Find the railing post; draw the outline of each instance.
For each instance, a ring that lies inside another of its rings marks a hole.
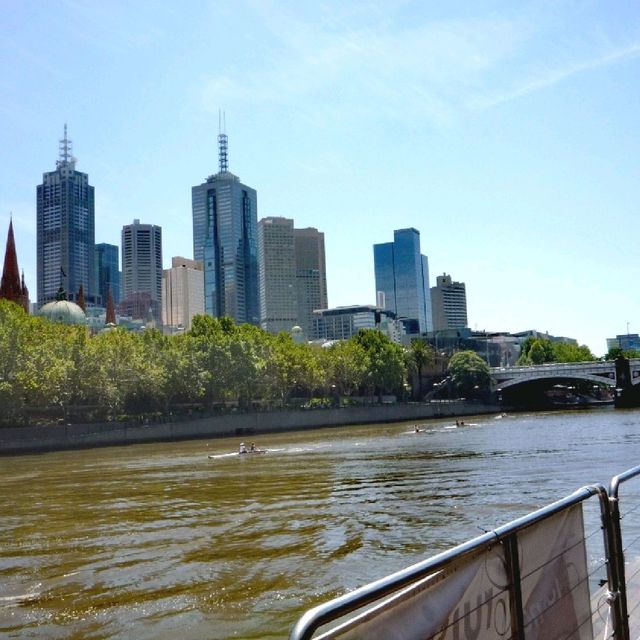
[[[520,570],[518,547],[517,533],[513,533],[503,540],[507,572],[508,574],[510,586],[509,590],[511,621],[511,634],[510,638],[514,640],[524,640],[524,619]]]
[[[630,640],[630,635],[627,602],[624,551],[621,531],[619,502],[616,490],[614,495],[610,495],[608,501],[609,506],[608,513],[609,523],[608,530],[609,546],[608,562],[612,571],[612,581],[610,585],[610,594],[613,617],[613,629],[615,640]]]

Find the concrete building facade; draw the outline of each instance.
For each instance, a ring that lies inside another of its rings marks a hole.
[[[190,330],[194,315],[204,314],[204,277],[203,266],[201,262],[180,257],[172,257],[172,268],[164,270],[162,282],[162,321],[164,330],[172,333],[181,330]]]
[[[436,277],[436,286],[431,288],[431,300],[433,320],[433,331],[438,331],[463,328],[468,326],[466,295],[465,283],[452,281],[451,276],[446,274]]]
[[[275,334],[283,331],[290,332],[294,326],[298,325],[298,313],[296,289],[296,269],[294,239],[294,220],[281,217],[267,217],[258,222],[258,248],[260,307],[260,328]]]
[[[294,241],[297,303],[298,317],[298,323],[307,339],[313,339],[317,337],[314,332],[314,311],[320,309],[326,309],[328,305],[324,233],[319,231],[315,227],[294,229]]]
[[[123,315],[130,315],[135,319],[148,316],[150,311],[157,323],[161,322],[162,276],[162,232],[160,226],[149,224],[141,224],[139,219],[135,219],[132,224],[124,226],[122,230],[122,265],[123,299],[121,305]],[[148,304],[146,314],[144,308]]]

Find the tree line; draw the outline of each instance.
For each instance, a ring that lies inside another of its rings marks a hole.
[[[145,415],[181,412],[224,410],[233,407],[241,410],[268,409],[295,406],[331,405],[355,395],[373,397],[389,393],[405,397],[410,392],[408,381],[412,376],[418,380],[412,391],[415,397],[422,395],[422,372],[433,360],[433,350],[425,341],[417,340],[407,350],[376,330],[363,330],[349,340],[338,342],[327,348],[297,343],[287,334],[272,335],[252,325],[237,325],[230,318],[195,317],[190,331],[169,337],[154,328],[137,334],[117,327],[91,336],[86,327],[53,323],[43,318],[26,314],[19,306],[0,299],[0,423],[13,424],[42,420],[113,420]]]

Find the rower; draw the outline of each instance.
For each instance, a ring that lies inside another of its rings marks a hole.
[[[246,454],[247,452],[247,450],[244,442],[243,441],[240,445],[239,450],[239,454]]]
[[[252,442],[250,446],[250,452],[254,453],[255,451],[256,453],[256,447],[254,442]]]

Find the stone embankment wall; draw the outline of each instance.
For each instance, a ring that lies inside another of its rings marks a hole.
[[[504,409],[496,405],[452,401],[444,402],[397,404],[299,411],[279,411],[259,413],[237,413],[184,421],[167,422],[147,424],[129,423],[117,423],[50,425],[0,428],[0,454],[11,454],[130,444],[147,442],[237,436],[313,428],[375,423],[384,423],[499,412]]]

